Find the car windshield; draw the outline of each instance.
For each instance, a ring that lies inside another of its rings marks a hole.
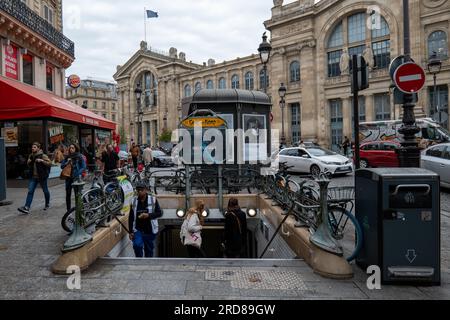
[[[441,132],[439,133],[447,138],[447,140],[446,138],[447,142],[450,136],[450,132],[443,127],[441,127],[437,130]],[[443,136],[442,138],[444,138]]]
[[[333,152],[329,150],[328,150],[318,147],[314,147],[312,148],[307,148],[306,150],[313,156],[317,157],[321,157],[333,155],[337,154]]]
[[[155,157],[165,156],[165,154],[161,151],[152,151],[152,156]]]

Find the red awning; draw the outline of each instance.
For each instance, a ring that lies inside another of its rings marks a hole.
[[[115,130],[116,124],[79,106],[51,93],[44,91],[23,83],[0,76],[0,120],[20,120],[42,118],[55,118],[74,122],[104,129]]]

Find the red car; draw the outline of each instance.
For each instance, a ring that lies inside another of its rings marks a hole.
[[[360,168],[377,167],[399,167],[398,150],[401,146],[398,142],[390,141],[371,141],[373,142],[362,143],[360,149]]]

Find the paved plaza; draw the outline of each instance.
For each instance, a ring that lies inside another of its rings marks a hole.
[[[436,287],[384,286],[381,290],[369,291],[366,285],[367,275],[354,265],[355,277],[350,280],[340,281],[326,279],[313,273],[303,260],[227,260],[145,259],[141,260],[129,259],[100,259],[88,270],[82,274],[81,289],[72,291],[67,288],[67,277],[52,275],[50,267],[60,254],[60,249],[69,236],[61,228],[60,221],[65,209],[63,184],[49,188],[52,195],[52,206],[50,211],[43,211],[43,195],[41,189],[37,189],[30,216],[20,216],[16,209],[23,204],[27,190],[23,188],[15,189],[8,189],[8,199],[15,201],[12,206],[0,207],[0,299],[124,299],[195,300],[302,299],[450,299],[450,244],[448,240],[450,231],[450,198],[447,190],[442,195],[442,229],[442,286]],[[352,177],[333,179],[332,185],[352,185]]]

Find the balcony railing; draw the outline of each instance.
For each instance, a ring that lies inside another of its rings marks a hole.
[[[55,28],[48,22],[33,11],[25,4],[19,0],[0,0],[0,9],[16,19],[30,29],[36,32],[48,41],[69,55],[73,58],[75,57],[75,52],[74,43]]]

